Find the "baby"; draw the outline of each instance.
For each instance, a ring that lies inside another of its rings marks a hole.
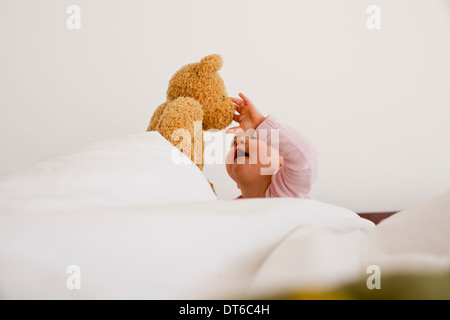
[[[235,133],[233,145],[226,157],[226,168],[229,175],[236,183],[242,194],[237,198],[280,197],[311,198],[311,187],[317,176],[318,162],[318,153],[312,144],[303,136],[291,128],[281,124],[271,115],[264,117],[246,96],[240,93],[240,99],[230,97],[238,114],[235,114],[233,120],[239,123],[239,126],[228,129],[226,133]]]

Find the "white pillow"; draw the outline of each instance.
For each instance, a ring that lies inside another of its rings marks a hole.
[[[186,160],[184,155],[157,132],[146,132],[114,140],[95,143],[85,148],[63,155],[46,159],[35,164],[19,174],[0,182],[0,207],[14,209],[29,207],[81,207],[147,204],[158,202],[176,202],[218,200],[203,173],[189,160],[177,165],[172,159],[172,153]]]

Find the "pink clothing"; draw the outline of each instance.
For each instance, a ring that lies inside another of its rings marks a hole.
[[[267,136],[267,143],[278,149],[280,154],[284,159],[284,163],[278,171],[272,176],[270,185],[266,190],[265,197],[289,197],[311,199],[311,190],[313,183],[317,178],[318,164],[318,152],[308,139],[295,130],[278,122],[271,114],[256,128],[256,135],[263,140]],[[271,145],[271,130],[277,129],[279,133],[279,146]],[[261,134],[265,128],[266,134]]]

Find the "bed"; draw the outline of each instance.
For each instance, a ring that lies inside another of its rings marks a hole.
[[[268,199],[218,200],[205,177],[195,165],[186,161],[175,164],[172,157],[184,158],[182,154],[156,132],[147,132],[118,139],[96,143],[66,154],[43,159],[19,173],[0,181],[0,299],[248,299],[262,297],[273,297],[282,292],[335,288],[367,277],[367,268],[375,264],[386,274],[398,272],[445,272],[450,268],[449,224],[450,192],[445,193],[417,207],[402,211],[377,224],[345,208],[315,200],[274,198]],[[76,275],[77,286],[72,285]]]

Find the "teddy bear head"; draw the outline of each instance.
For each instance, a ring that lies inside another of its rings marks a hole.
[[[234,107],[227,94],[224,83],[218,72],[222,66],[222,58],[218,53],[204,57],[199,63],[192,63],[184,66],[177,71],[170,80],[167,92],[167,101],[174,100],[180,97],[189,97],[198,101],[201,105],[203,109],[203,130],[215,129],[220,130],[224,129],[232,122],[234,111]]]

